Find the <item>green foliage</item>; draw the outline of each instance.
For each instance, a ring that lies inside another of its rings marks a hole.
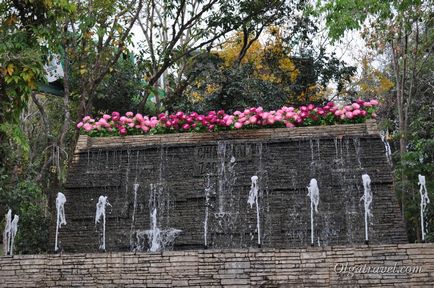
[[[6,122],[1,124],[0,125],[0,133],[4,133],[5,134],[7,138],[11,139],[17,146],[17,147],[23,151],[22,156],[26,159],[28,158],[28,154],[30,150],[30,147],[26,136],[21,129],[19,125]]]
[[[137,99],[141,92],[144,88],[145,84],[143,79],[141,79],[137,66],[132,59],[132,57],[123,57],[114,66],[112,71],[102,82],[99,86],[96,97],[93,100],[94,111],[105,112],[117,111],[121,113],[124,113],[128,111],[135,111],[139,102]]]

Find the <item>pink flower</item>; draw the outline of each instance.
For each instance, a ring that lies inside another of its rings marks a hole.
[[[190,129],[190,125],[186,123],[182,125],[182,129],[186,130]]]
[[[360,105],[356,103],[353,103],[352,106],[354,109],[359,109],[360,107]]]
[[[77,128],[80,129],[83,125],[84,123],[83,122],[79,122],[77,125]]]
[[[84,130],[88,132],[92,130],[92,125],[88,123],[85,123],[83,126]]]
[[[155,119],[151,119],[150,127],[155,128],[157,126],[158,122],[159,121]]]
[[[234,125],[235,128],[238,129],[242,128],[243,124],[242,126],[242,123],[238,122],[237,121]]]
[[[83,118],[83,122],[86,122],[90,120],[92,118],[90,116],[86,116]]]
[[[286,122],[285,125],[287,128],[292,128],[296,126],[294,124],[290,122]]]
[[[251,116],[253,117],[249,117],[251,118],[249,119],[252,124],[255,124],[257,121],[257,117],[255,116]]]
[[[134,113],[129,111],[130,112],[126,112],[126,116],[129,117],[133,117],[134,115]]]
[[[300,109],[301,111],[306,112],[308,111],[308,108],[305,106],[301,106]]]
[[[127,129],[125,127],[121,127],[119,130],[120,135],[126,135],[127,133]]]
[[[353,116],[357,116],[360,115],[361,111],[357,109],[352,112],[353,114]]]
[[[361,110],[360,113],[360,115],[364,117],[365,115],[366,117],[367,113],[365,110]]]
[[[138,113],[137,113],[135,117],[137,121],[142,122],[144,121],[144,118],[142,114]]]
[[[120,113],[118,112],[112,112],[112,118],[114,121],[118,121],[120,118]]]
[[[136,125],[132,122],[131,122],[127,124],[129,125],[128,126],[131,128],[132,128]]]
[[[353,118],[353,113],[349,111],[345,113],[346,118],[351,119]]]
[[[310,104],[307,106],[308,110],[312,110],[316,107],[315,106],[314,104]]]
[[[106,114],[104,114],[103,117],[105,120],[108,120],[112,117],[110,115]]]
[[[145,133],[149,131],[150,130],[149,127],[145,126],[142,126],[141,128]]]

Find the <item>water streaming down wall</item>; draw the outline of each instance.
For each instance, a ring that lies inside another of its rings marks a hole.
[[[364,207],[360,199],[363,195],[362,175],[367,173],[371,176],[373,197],[372,210],[373,215],[369,233],[370,243],[398,243],[406,241],[398,205],[391,188],[392,179],[383,144],[373,122],[365,124],[287,129],[270,129],[200,134],[180,134],[99,138],[80,137],[69,174],[65,192],[69,204],[64,206],[69,222],[62,232],[62,244],[65,251],[72,252],[96,251],[99,241],[98,231],[94,229],[94,204],[100,195],[107,195],[112,205],[111,213],[107,214],[106,251],[147,251],[150,247],[145,231],[151,229],[153,209],[157,209],[157,227],[161,230],[179,230],[172,249],[196,249],[205,247],[205,243],[210,248],[239,248],[256,247],[259,237],[263,247],[303,247],[311,244],[310,215],[310,199],[306,195],[306,184],[313,178],[317,179],[321,191],[319,212],[315,215],[314,232],[315,244],[326,245],[364,243]],[[256,209],[250,209],[247,198],[252,182],[252,175],[258,176],[259,224]],[[261,235],[257,236],[258,224]]]

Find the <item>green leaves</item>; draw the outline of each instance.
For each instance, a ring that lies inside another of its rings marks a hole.
[[[18,124],[8,123],[10,122],[0,123],[0,133],[3,133],[10,139],[23,151],[23,155],[25,159],[28,159],[28,154],[30,150],[30,149],[27,137],[25,135]]]

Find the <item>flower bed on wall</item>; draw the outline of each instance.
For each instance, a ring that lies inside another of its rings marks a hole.
[[[375,112],[379,103],[375,100],[366,101],[359,100],[348,105],[341,107],[332,102],[322,106],[311,104],[297,108],[285,106],[275,111],[265,111],[260,107],[249,108],[242,111],[236,111],[232,114],[228,114],[223,111],[210,111],[205,115],[194,112],[186,113],[180,111],[173,114],[164,113],[151,117],[139,113],[127,112],[124,116],[117,112],[112,112],[111,115],[105,114],[95,118],[86,115],[77,125],[81,134],[97,137],[105,136],[176,133],[183,132],[206,132],[242,129],[271,128],[326,125],[363,123],[366,119],[376,118]]]

